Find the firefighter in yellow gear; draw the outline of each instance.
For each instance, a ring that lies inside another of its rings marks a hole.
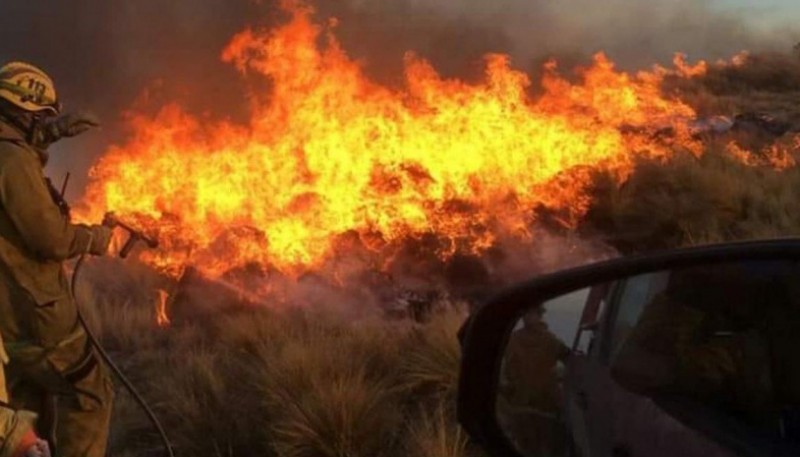
[[[551,332],[543,318],[546,309],[541,306],[525,314],[522,320],[523,326],[511,334],[505,353],[503,372],[505,381],[500,390],[501,395],[498,401],[498,412],[502,412],[501,421],[506,422],[505,427],[515,445],[522,454],[532,457],[554,455],[562,455],[563,445],[566,441],[561,424],[561,412],[562,392],[557,369],[558,362],[565,362],[571,353],[570,348]]]
[[[113,396],[112,386],[106,369],[99,361],[78,319],[77,310],[62,263],[81,254],[103,255],[108,249],[111,233],[108,227],[73,224],[43,173],[48,146],[61,138],[75,136],[96,125],[96,121],[87,116],[63,115],[52,80],[41,70],[29,64],[13,62],[0,67],[0,332],[9,361],[5,372],[10,400],[0,411],[0,440],[11,441],[34,422],[31,412],[43,414],[44,399],[56,398],[54,417],[55,433],[43,429],[41,418],[37,424],[38,433],[56,444],[59,457],[100,457],[105,455]]]
[[[509,379],[509,389],[507,393],[514,403],[533,406],[544,412],[556,414],[560,408],[560,389],[556,369],[558,362],[566,360],[572,351],[550,331],[543,318],[544,308],[540,307],[524,315],[522,328],[512,334],[506,349],[506,374]]]

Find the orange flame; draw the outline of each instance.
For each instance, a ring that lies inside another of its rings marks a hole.
[[[797,166],[796,160],[793,154],[796,151],[800,150],[800,135],[791,135],[789,139],[774,143],[765,147],[760,151],[754,153],[741,147],[735,142],[731,142],[726,145],[726,150],[730,155],[744,164],[751,166],[770,167],[776,170],[784,170]]]
[[[167,312],[167,305],[169,298],[169,293],[162,289],[158,289],[158,301],[156,305],[156,320],[157,324],[161,327],[169,326],[171,322]]]
[[[166,106],[154,116],[136,115],[131,119],[134,134],[124,145],[112,147],[91,170],[91,181],[84,199],[87,218],[96,219],[108,208],[157,233],[162,243],[158,253],[144,253],[142,259],[175,275],[188,263],[213,276],[254,261],[290,274],[317,267],[333,255],[337,236],[354,233],[371,249],[430,232],[447,241],[439,254],[446,257],[458,251],[479,252],[491,246],[501,233],[526,238],[535,207],[555,208],[569,224],[585,212],[590,199],[585,192],[592,170],[611,170],[622,179],[629,173],[635,153],[667,158],[674,147],[688,148],[699,155],[700,145],[692,139],[685,122],[696,114],[688,105],[662,96],[660,87],[665,74],[689,77],[701,74],[706,64],[690,65],[676,56],[676,71],[658,67],[632,75],[616,70],[611,60],[599,53],[590,67],[580,71],[581,83],[573,83],[560,76],[555,62],[547,63],[539,97],[530,96],[533,83],[526,74],[511,68],[509,56],[494,54],[486,56],[485,80],[476,84],[441,77],[428,62],[410,53],[405,60],[405,86],[398,90],[379,85],[367,78],[359,65],[347,56],[330,30],[311,21],[312,8],[293,2],[284,2],[292,19],[274,30],[247,29],[234,37],[221,55],[247,78],[270,80],[271,92],[251,95],[251,119],[247,126],[202,122],[176,105]]]

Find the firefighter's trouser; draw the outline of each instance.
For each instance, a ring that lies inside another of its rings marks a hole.
[[[20,313],[7,326],[0,318],[0,331],[4,337],[10,362],[7,368],[7,374],[11,405],[17,409],[31,410],[40,414],[40,428],[51,411],[46,411],[49,398],[55,397],[57,406],[54,419],[55,427],[54,437],[58,457],[103,457],[106,451],[113,397],[113,390],[107,370],[88,343],[88,338],[77,319],[77,308],[70,296],[61,300],[31,309],[14,310]],[[42,437],[50,437],[50,430],[39,430]]]

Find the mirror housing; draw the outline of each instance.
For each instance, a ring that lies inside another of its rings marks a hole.
[[[659,271],[744,261],[800,261],[800,239],[725,244],[677,250],[649,255],[617,259],[540,277],[505,291],[474,313],[465,325],[462,334],[463,354],[458,394],[458,418],[470,436],[491,452],[500,455],[518,455],[499,425],[495,411],[499,388],[498,384],[504,352],[511,331],[523,314],[551,299],[577,290],[610,283],[625,278]],[[592,331],[598,328],[597,309],[587,305],[581,317],[580,330]],[[593,303],[590,297],[587,304]]]

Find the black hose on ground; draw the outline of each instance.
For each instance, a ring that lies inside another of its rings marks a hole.
[[[75,294],[78,276],[86,256],[85,252],[79,258],[74,269],[71,281],[71,288],[70,292],[78,308],[78,319],[85,331],[91,344],[95,348],[102,359],[131,395],[144,412],[153,426],[157,431],[163,444],[167,457],[175,457],[173,448],[162,425],[146,401],[107,353],[87,324],[82,314],[80,305]]]

